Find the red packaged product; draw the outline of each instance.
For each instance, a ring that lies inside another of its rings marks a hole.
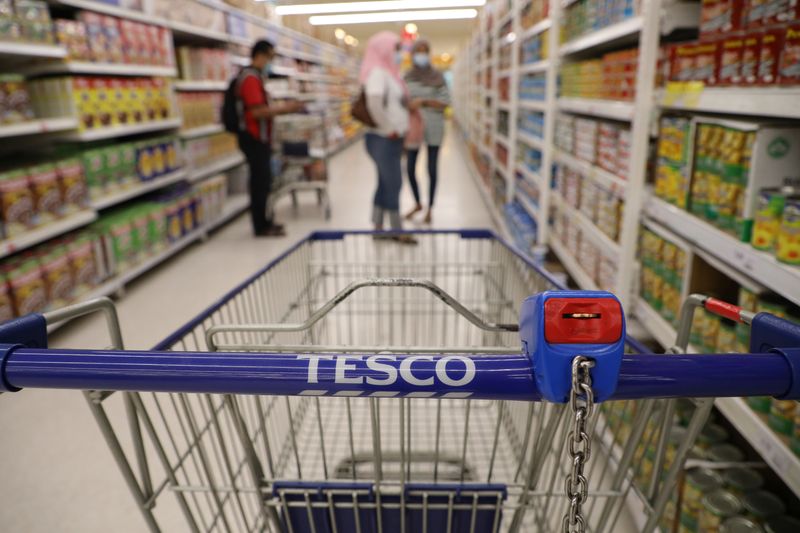
[[[786,27],[780,60],[778,79],[778,83],[782,85],[793,85],[800,84],[800,22]]]
[[[758,78],[758,72],[760,45],[762,36],[761,32],[755,31],[745,35],[743,44],[740,73],[741,84],[746,85],[750,85],[755,84]]]
[[[728,85],[740,83],[741,79],[742,56],[744,47],[744,37],[740,34],[733,34],[723,39],[719,47],[718,54],[718,60],[716,76],[716,85]]]
[[[781,50],[783,45],[784,31],[783,27],[773,27],[764,31],[761,40],[759,53],[758,82],[761,85],[768,85],[776,83]]]
[[[743,28],[747,14],[746,9],[746,0],[703,0],[701,7],[700,31],[701,37],[721,33],[728,33],[732,31],[737,31]]]
[[[701,81],[711,85],[716,84],[716,70],[718,51],[721,47],[721,41],[714,40],[710,41],[702,42],[696,45],[694,68],[693,81]]]
[[[695,59],[697,52],[697,43],[675,45],[670,72],[670,81],[690,81],[694,79],[695,63]]]
[[[769,25],[779,23],[789,23],[797,21],[797,4],[796,0],[768,0],[765,10],[763,20],[764,25]]]
[[[750,0],[745,17],[745,24],[747,28],[754,28],[762,26],[764,17],[770,0]]]

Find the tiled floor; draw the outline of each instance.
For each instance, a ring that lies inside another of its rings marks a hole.
[[[80,392],[28,390],[0,397],[0,527],[1,531],[33,533],[74,532],[144,532],[145,525]],[[286,200],[279,207],[279,219],[286,224],[290,235],[280,240],[253,239],[247,217],[242,217],[213,235],[207,243],[196,245],[131,285],[118,305],[126,346],[133,349],[147,349],[298,239],[317,228],[369,228],[371,198],[375,184],[375,171],[361,143],[357,143],[336,157],[330,165],[333,218],[326,222],[310,197],[301,200],[301,211],[295,216]],[[453,135],[441,151],[439,189],[433,227],[490,227],[491,221],[465,165]],[[53,346],[103,348],[106,338],[101,320],[86,320],[78,327],[68,328],[55,335]],[[180,515],[165,530],[182,531]],[[407,186],[403,196],[404,209],[413,205]]]

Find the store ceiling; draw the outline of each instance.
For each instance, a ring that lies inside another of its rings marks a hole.
[[[359,48],[363,46],[372,34],[385,30],[400,32],[407,22],[414,22],[418,27],[419,35],[429,40],[435,53],[446,53],[454,54],[462,47],[469,38],[477,23],[477,19],[468,19],[464,20],[414,21],[383,23],[345,24],[340,27],[359,40]],[[291,0],[275,2],[275,5],[284,5],[318,3],[329,3],[340,2],[344,0]],[[315,28],[315,33],[328,34],[332,35],[336,26],[320,26]],[[309,15],[285,16],[284,19],[293,18],[301,18],[307,21]],[[348,0],[357,4],[359,0]]]

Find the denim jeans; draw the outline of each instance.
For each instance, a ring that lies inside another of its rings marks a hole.
[[[373,222],[377,228],[383,228],[384,216],[388,214],[390,221],[391,228],[395,230],[403,229],[399,212],[399,203],[402,184],[402,173],[401,160],[403,145],[403,139],[392,139],[368,132],[365,137],[366,147],[378,170],[378,185],[374,196],[373,217]]]

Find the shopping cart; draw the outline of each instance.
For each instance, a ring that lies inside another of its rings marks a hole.
[[[175,530],[180,519],[193,531],[258,531],[319,533],[619,531],[638,515],[631,512],[631,497],[642,506],[638,531],[654,531],[688,452],[709,412],[703,405],[694,410],[683,440],[671,446],[670,398],[763,395],[800,398],[800,327],[767,314],[750,315],[712,299],[693,300],[730,318],[752,322],[753,354],[653,355],[626,335],[620,303],[607,292],[563,292],[551,275],[487,230],[417,232],[419,246],[402,247],[366,232],[319,232],[300,242],[149,351],[124,351],[112,303],[100,300],[18,320],[0,329],[0,388],[50,387],[85,390],[92,410],[151,531]],[[46,325],[97,311],[105,311],[112,335],[112,350],[46,349]],[[622,439],[611,410],[594,406],[605,399],[632,409],[634,422]],[[623,343],[638,355],[623,355]]]
[[[273,176],[272,191],[268,201],[267,212],[272,213],[277,202],[286,195],[291,196],[293,207],[296,211],[299,207],[298,192],[310,191],[316,194],[318,204],[322,209],[326,219],[330,219],[331,209],[328,188],[328,177],[329,137],[326,126],[325,113],[313,113],[311,114],[293,114],[276,117],[274,126],[273,151]]]

